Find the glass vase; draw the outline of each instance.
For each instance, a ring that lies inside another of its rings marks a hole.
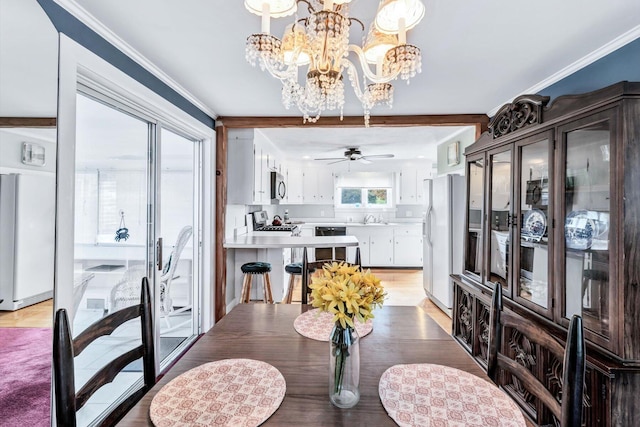
[[[338,322],[334,326],[330,336],[329,371],[329,395],[331,403],[340,408],[350,408],[356,405],[360,398],[359,385],[360,358],[359,349],[359,337],[356,330],[350,327],[343,328]]]

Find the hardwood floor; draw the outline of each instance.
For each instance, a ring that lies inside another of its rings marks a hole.
[[[372,269],[373,273],[380,278],[388,294],[384,305],[418,306],[425,310],[447,333],[451,333],[451,319],[429,300],[425,296],[422,284],[422,270],[404,269]],[[53,311],[53,305],[52,300],[48,300],[13,312],[9,311],[0,311],[0,327],[52,327]],[[295,296],[301,295],[299,278],[294,288],[294,303],[300,303],[299,297],[296,302]]]
[[[22,327],[45,328],[52,328],[53,324],[53,300],[49,299],[40,303],[29,306],[16,311],[0,311],[0,327]]]
[[[448,316],[426,297],[423,287],[423,279],[422,270],[416,269],[370,269],[378,277],[379,277],[387,293],[387,298],[384,305],[411,306],[419,306],[429,314],[446,332],[450,334],[452,322],[450,317]],[[300,303],[301,285],[299,278],[294,285],[293,297],[293,303]]]

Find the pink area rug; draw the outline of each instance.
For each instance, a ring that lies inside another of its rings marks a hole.
[[[9,427],[44,426],[50,426],[51,365],[52,361],[52,329],[42,328],[0,328],[0,425]]]

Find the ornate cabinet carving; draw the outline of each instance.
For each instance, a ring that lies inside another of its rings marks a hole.
[[[588,94],[559,97],[550,104],[548,98],[535,95],[522,96],[502,107],[490,122],[489,130],[465,151],[468,195],[463,274],[454,276],[453,334],[481,365],[486,366],[490,296],[495,282],[503,287],[505,308],[550,331],[563,342],[571,315],[577,313],[583,317],[588,357],[583,421],[586,426],[640,426],[640,250],[640,83],[622,82]],[[519,330],[504,331],[509,349],[519,362],[545,383],[550,392],[560,400],[562,394],[561,363],[544,348],[537,348]],[[503,378],[503,386],[530,417],[539,422],[556,423],[551,414],[514,379]]]

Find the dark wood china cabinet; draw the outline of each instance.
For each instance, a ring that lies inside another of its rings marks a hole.
[[[454,285],[453,336],[485,367],[489,334],[489,312],[492,290],[496,284],[502,285],[505,309],[515,311],[531,322],[551,332],[563,343],[571,315],[580,314],[583,318],[587,348],[583,423],[587,426],[640,426],[640,83],[622,82],[587,94],[562,96],[549,103],[549,97],[525,95],[502,107],[490,122],[488,131],[466,150],[467,204],[463,274],[452,276]],[[561,363],[543,348],[539,348],[518,331],[512,330],[506,344],[519,362],[544,382],[551,393],[561,400]],[[558,424],[550,412],[514,380],[503,385],[528,415],[540,424]]]

